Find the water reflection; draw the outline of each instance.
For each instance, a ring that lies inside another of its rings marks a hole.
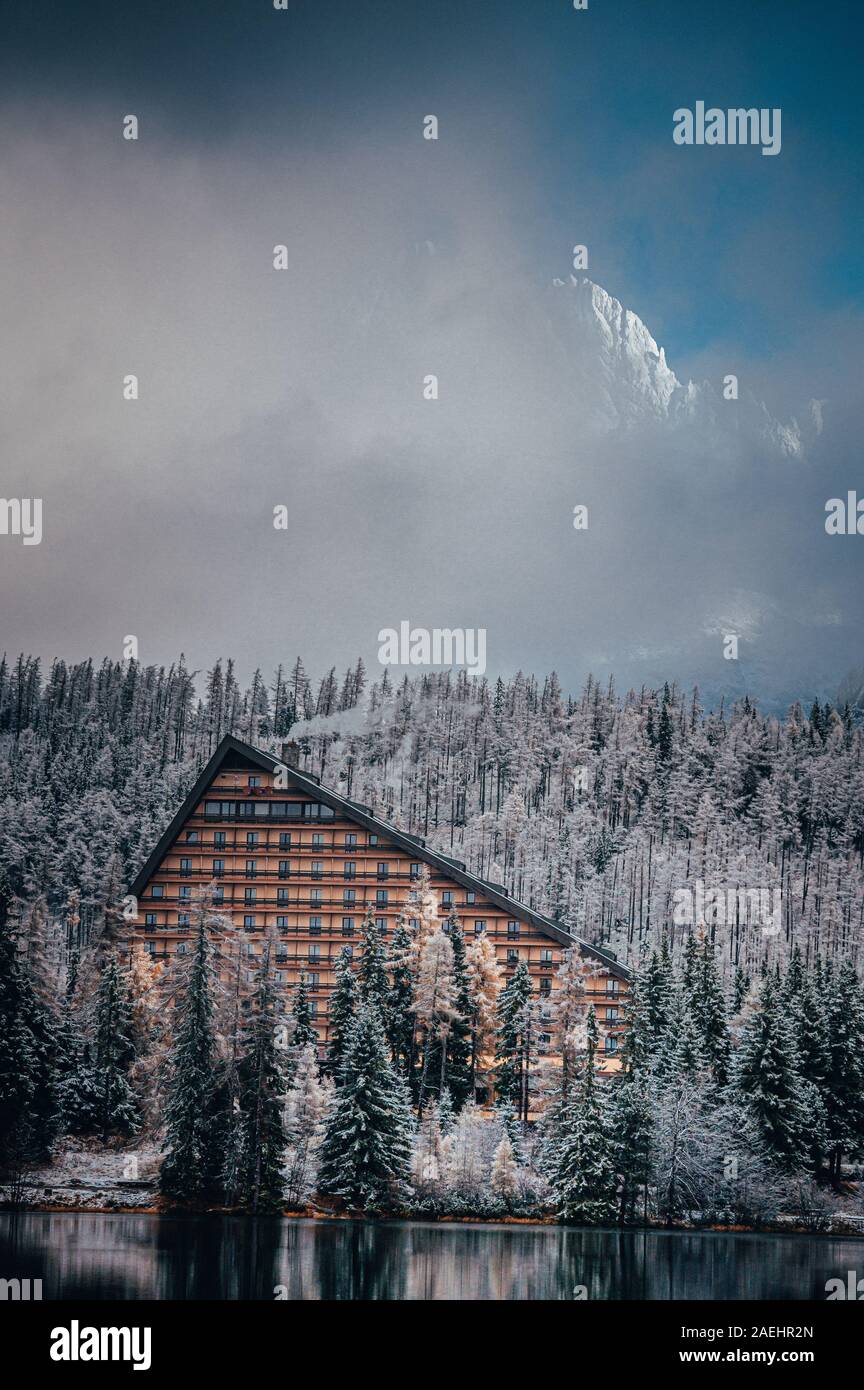
[[[583,1285],[589,1299],[824,1299],[826,1279],[864,1268],[864,1241],[825,1237],[579,1230],[544,1227],[319,1221],[37,1213],[0,1216],[0,1277],[42,1278],[44,1298],[88,1299],[273,1299],[280,1285],[289,1300],[572,1300]]]

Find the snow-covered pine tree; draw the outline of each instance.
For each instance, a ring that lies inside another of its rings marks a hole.
[[[593,1005],[588,1011],[586,1035],[586,1054],[580,1074],[571,1088],[570,1099],[562,1114],[549,1172],[550,1182],[561,1220],[566,1223],[601,1224],[615,1220],[617,1184],[606,1098],[601,1093],[595,1070],[595,1059],[598,1037]]]
[[[284,1200],[284,1165],[286,1141],[284,1122],[286,1083],[283,1048],[279,1046],[280,1017],[272,961],[275,950],[273,941],[268,937],[258,961],[259,979],[248,1015],[239,1069],[240,1118],[243,1135],[241,1177],[239,1187],[241,1199],[254,1214],[280,1210]]]
[[[189,958],[184,989],[176,1004],[174,1036],[165,1061],[165,1153],[160,1172],[160,1188],[166,1196],[180,1203],[196,1203],[207,1199],[221,1183],[223,1159],[219,1141],[219,1127],[214,1108],[216,1049],[214,1030],[214,1008],[215,974],[213,964],[213,945],[209,933],[206,911],[197,912],[195,950]]]
[[[358,990],[350,951],[346,946],[340,952],[335,965],[335,981],[330,1000],[329,1029],[329,1041],[325,1066],[325,1073],[339,1085],[348,1048],[357,1007]]]
[[[731,1086],[756,1120],[768,1153],[775,1164],[784,1171],[795,1171],[806,1163],[814,1117],[815,1098],[812,1089],[801,1074],[798,1051],[791,1021],[773,975],[768,973],[763,981],[758,1004],[746,1023],[740,1045],[734,1058]]]
[[[413,1011],[416,955],[410,930],[403,912],[399,913],[388,955],[388,967],[391,983],[387,998],[386,1033],[393,1061],[407,1082],[412,1086],[415,1055],[416,1020]]]
[[[472,1054],[470,1017],[472,1008],[466,948],[460,919],[454,906],[449,913],[446,930],[453,951],[453,975],[456,1016],[453,1020],[447,1040],[446,1087],[450,1093],[454,1110],[458,1112],[473,1093],[471,1058]]]
[[[127,1136],[135,1132],[140,1122],[140,1108],[129,1079],[129,1072],[135,1057],[132,1006],[127,982],[119,968],[116,957],[111,957],[104,968],[96,997],[93,1022],[94,1034],[92,1053],[93,1092],[93,1122],[104,1144],[111,1135]]]
[[[412,1122],[407,1090],[389,1060],[385,1036],[379,1019],[366,1007],[360,1006],[351,1027],[341,1076],[320,1153],[318,1188],[322,1194],[340,1198],[352,1209],[385,1210],[397,1208],[403,1201],[410,1173]]]
[[[526,962],[520,961],[513,975],[499,995],[497,1011],[498,1022],[495,1083],[499,1102],[511,1105],[519,1118],[526,1122],[528,1105],[528,1070],[531,1061],[532,1031],[531,1011],[533,988]]]
[[[385,945],[382,931],[376,924],[374,905],[369,905],[362,925],[360,962],[358,972],[359,997],[366,1006],[378,1011],[385,1023],[389,988]]]

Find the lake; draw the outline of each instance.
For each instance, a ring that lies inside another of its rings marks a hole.
[[[292,1300],[572,1300],[583,1285],[590,1300],[736,1299],[825,1300],[825,1280],[864,1268],[864,1239],[847,1240],[826,1236],[599,1230],[536,1226],[282,1219],[181,1218],[134,1214],[0,1213],[0,1278],[42,1278],[44,1299],[274,1299],[278,1287]]]

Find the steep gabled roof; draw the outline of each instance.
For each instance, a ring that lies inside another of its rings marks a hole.
[[[543,934],[565,946],[575,945],[607,967],[610,973],[626,981],[630,972],[608,952],[574,936],[549,919],[511,898],[503,887],[483,880],[469,873],[462,862],[428,848],[421,838],[399,830],[372,816],[368,808],[320,785],[318,779],[282,762],[279,758],[227,734],[200,774],[188,795],[172,819],[130,887],[131,894],[140,897],[182,829],[184,824],[229,758],[243,757],[250,765],[270,773],[283,768],[291,785],[337,812],[346,819],[382,836],[420,861],[468,889],[478,893],[514,918],[530,924]]]

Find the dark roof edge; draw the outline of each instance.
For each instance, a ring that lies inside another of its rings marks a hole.
[[[269,773],[277,767],[285,767],[290,780],[312,796],[367,829],[383,835],[418,860],[425,862],[468,889],[481,892],[485,898],[514,917],[528,922],[544,934],[564,946],[577,945],[587,954],[599,960],[614,975],[629,981],[630,971],[607,951],[568,932],[549,919],[522,904],[464,869],[460,869],[446,856],[430,849],[408,833],[404,833],[358,808],[356,804],[319,784],[313,777],[285,764],[275,755],[265,752],[230,735],[226,735],[199,775],[193,787],[172,819],[130,886],[130,893],[139,898],[185,822],[218,772],[227,755],[232,752],[240,753]]]

